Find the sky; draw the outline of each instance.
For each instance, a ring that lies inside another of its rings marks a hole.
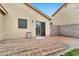
[[[64,4],[62,3],[32,3],[32,5],[40,10],[49,16],[53,16],[51,15],[53,14]]]

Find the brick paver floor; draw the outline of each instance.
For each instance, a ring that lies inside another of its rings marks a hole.
[[[60,44],[67,48],[70,48],[79,47],[79,38],[66,37],[62,36],[50,36],[52,37],[48,37],[46,38],[52,40],[52,42],[54,42],[58,44]]]
[[[54,53],[56,54],[51,54],[51,56],[58,56],[56,55],[60,56],[58,55],[63,55],[63,54],[68,52],[74,49],[75,48],[79,48],[79,38],[66,37],[62,36],[50,36],[52,37],[48,37],[46,38],[52,41],[50,42],[57,43],[55,44],[63,46],[66,50],[60,52]]]
[[[77,38],[68,37],[60,36],[48,36],[50,37],[46,37],[42,39],[34,39],[36,38],[32,39],[21,39],[7,40],[0,41],[0,55],[23,55],[21,56],[26,55],[27,52],[27,55],[48,55],[46,54],[51,53],[52,50],[52,53],[56,53],[54,52],[58,51],[71,48],[78,48],[79,46],[79,39]],[[40,54],[39,52],[40,50]]]

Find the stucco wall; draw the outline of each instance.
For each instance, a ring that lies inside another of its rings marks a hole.
[[[3,15],[4,14],[0,13],[0,42],[3,38]]]
[[[54,22],[53,23],[55,27],[59,26],[58,31],[59,36],[60,35],[69,36],[75,37],[79,37],[79,4],[75,3],[77,4],[67,4],[67,7],[64,6],[58,13],[57,11],[57,15],[56,13],[52,18],[55,20],[53,20]],[[55,31],[56,31],[56,30],[55,29]],[[57,34],[57,33],[56,32],[56,34]]]
[[[10,4],[11,3],[7,4],[3,4],[3,5],[8,12],[8,14],[4,17],[5,19],[4,24],[5,22],[5,39],[14,39],[21,38],[19,39],[23,38],[26,38],[26,32],[32,32],[32,37],[36,37],[36,21],[42,21],[46,23],[46,36],[50,35],[50,24],[49,20],[34,10],[28,6],[24,4],[18,4],[20,3],[16,4],[13,3],[12,5],[12,3]],[[27,29],[19,29],[18,26],[18,18],[27,19]],[[32,21],[33,19],[33,23]]]
[[[60,25],[73,24],[79,24],[79,2],[78,4],[76,3],[71,3],[66,5],[68,6],[66,8],[65,6],[52,17],[54,22],[52,23],[55,25]]]

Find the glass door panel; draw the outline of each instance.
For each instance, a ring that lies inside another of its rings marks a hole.
[[[45,22],[42,22],[36,21],[36,36],[45,36]]]

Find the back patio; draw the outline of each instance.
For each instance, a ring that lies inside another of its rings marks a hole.
[[[36,38],[30,39],[21,39],[17,40],[19,39],[14,40],[16,39],[12,40],[6,40],[0,41],[0,55],[4,56],[2,55],[7,55],[12,56],[10,55],[15,56],[13,55],[20,56],[27,56],[25,55],[30,56],[40,56],[51,55],[55,55],[60,54],[60,52],[73,48],[78,48],[79,46],[79,40],[76,38],[67,37],[61,36],[49,36],[51,37],[46,37],[42,39],[34,39]]]

